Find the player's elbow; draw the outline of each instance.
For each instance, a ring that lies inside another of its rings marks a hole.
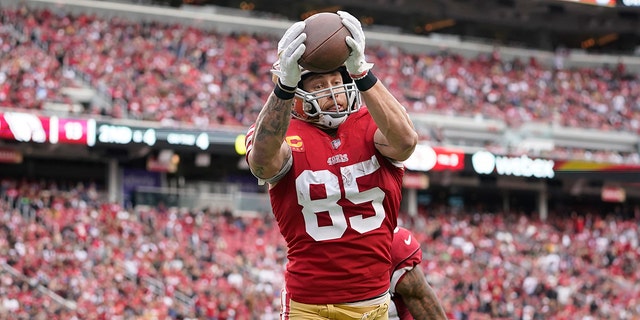
[[[414,151],[417,145],[418,141],[418,134],[414,131],[412,131],[408,134],[402,136],[396,144],[397,155],[395,159],[399,161],[404,161],[408,159]]]
[[[260,179],[266,180],[268,181],[281,174],[289,168],[291,164],[291,152],[287,144],[283,144],[277,153],[265,152],[259,148],[254,148],[247,156],[248,164],[253,175]]]
[[[264,161],[256,157],[253,158],[249,157],[248,162],[250,170],[254,176],[258,177],[256,178],[267,180],[275,176],[278,171],[278,167],[274,166],[274,161]]]
[[[398,161],[404,161],[408,159],[414,151],[418,141],[418,136],[416,132],[412,130],[409,131],[405,134],[390,134],[388,138],[382,131],[378,130],[374,137],[374,142],[378,150],[386,157]]]

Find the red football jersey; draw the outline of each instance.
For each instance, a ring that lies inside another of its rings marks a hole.
[[[285,276],[287,293],[293,301],[311,304],[340,303],[370,299],[386,292],[389,288],[391,258],[390,247],[400,205],[402,178],[404,171],[401,163],[391,161],[380,154],[374,146],[373,139],[377,126],[364,106],[359,112],[350,115],[338,128],[335,136],[331,136],[313,125],[297,119],[292,119],[286,135],[286,141],[292,149],[293,163],[291,168],[276,185],[269,190],[273,211],[281,233],[288,244],[288,262]]]
[[[414,267],[417,267],[422,261],[422,253],[420,245],[412,235],[410,231],[399,226],[395,231],[391,249],[392,257],[392,264],[393,268],[391,280],[392,305],[390,309],[389,319],[412,320],[413,318],[403,301],[401,296],[395,293],[395,286],[402,278],[407,271]]]

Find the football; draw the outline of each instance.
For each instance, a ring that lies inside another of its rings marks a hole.
[[[343,64],[350,54],[350,49],[345,41],[346,37],[351,35],[347,28],[342,24],[340,15],[334,13],[325,12],[315,14],[305,19],[305,27],[304,31],[307,35],[305,43],[306,49],[302,56],[298,62],[303,68],[313,72],[322,73],[332,71],[336,69]]]

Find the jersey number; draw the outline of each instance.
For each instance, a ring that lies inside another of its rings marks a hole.
[[[296,186],[298,203],[303,207],[302,211],[304,218],[307,233],[317,241],[336,239],[342,237],[348,227],[347,220],[342,207],[337,203],[341,198],[340,181],[343,185],[345,193],[344,197],[356,205],[370,202],[376,215],[364,218],[362,215],[349,217],[349,224],[351,228],[362,234],[380,227],[385,217],[385,211],[382,204],[385,194],[378,186],[364,191],[360,191],[357,184],[357,178],[371,174],[381,167],[374,155],[371,159],[341,168],[341,178],[327,170],[314,171],[310,170],[303,171],[296,179]],[[317,199],[310,199],[310,185],[324,185],[326,190],[327,198]],[[319,212],[328,212],[332,225],[320,226],[317,217]]]

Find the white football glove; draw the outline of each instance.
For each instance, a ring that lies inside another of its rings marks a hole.
[[[352,51],[344,64],[352,78],[357,79],[363,78],[374,65],[366,62],[365,55],[365,36],[360,21],[352,15],[344,11],[337,11],[337,13],[342,19],[342,23],[350,32],[352,36],[351,37],[347,36],[345,41]]]
[[[303,33],[306,24],[302,21],[298,21],[289,27],[279,42],[278,47],[279,67],[272,69],[272,73],[278,77],[281,84],[288,87],[297,87],[298,83],[301,79],[301,70],[298,61],[300,59],[306,48],[304,42],[306,39],[306,33]]]

